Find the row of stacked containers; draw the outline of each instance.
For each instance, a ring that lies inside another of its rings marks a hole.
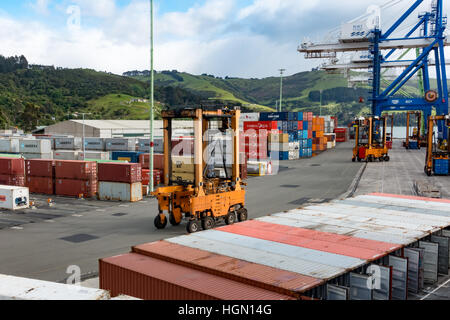
[[[97,196],[101,200],[136,201],[142,200],[143,192],[142,186],[143,176],[140,163],[99,163],[91,161],[51,160],[36,159],[26,160],[22,158],[0,158],[0,167],[1,179],[0,184],[16,186],[28,187],[31,193],[62,196],[92,198]]]

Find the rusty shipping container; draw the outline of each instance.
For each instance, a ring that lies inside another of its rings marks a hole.
[[[141,182],[133,183],[133,184],[113,182],[99,181],[98,184],[98,199],[104,201],[114,201],[137,202],[143,200],[143,195],[142,184]]]
[[[43,177],[54,177],[55,165],[55,161],[53,160],[34,159],[30,160],[26,160],[25,163],[25,168],[26,176]]]
[[[137,163],[98,163],[98,180],[106,182],[120,182],[134,184],[132,183],[142,182],[142,171],[141,164]]]
[[[51,195],[55,194],[54,186],[55,187],[54,181],[52,177],[41,177],[27,176],[26,179],[26,185],[29,189],[30,193],[34,193],[41,194]]]
[[[154,169],[157,170],[164,170],[164,155],[162,154],[154,154]],[[141,154],[139,157],[139,162],[142,166],[143,169],[149,169],[149,161],[150,155],[148,154]]]
[[[24,159],[22,158],[0,158],[0,174],[5,175],[24,175],[25,173],[25,166]]]
[[[80,161],[60,160],[56,160],[55,163],[55,177],[58,179],[88,180],[93,180],[97,179],[97,163],[89,161]]]
[[[11,186],[24,187],[25,185],[25,176],[23,175],[0,175],[0,185],[6,185]]]
[[[97,181],[95,180],[83,180],[61,179],[56,179],[55,184],[55,193],[56,195],[73,197],[77,197],[82,194],[84,198],[91,198],[96,196],[98,188]]]
[[[250,262],[223,255],[217,254],[164,241],[149,243],[133,247],[132,251],[136,253],[194,269],[218,276],[282,294],[288,295],[298,300],[301,296],[301,292],[315,286],[322,284],[322,280],[296,273]]]
[[[246,300],[292,300],[291,297],[266,290],[192,269],[138,254],[132,253],[99,260],[100,288],[111,292],[113,297],[123,294],[146,300]]]

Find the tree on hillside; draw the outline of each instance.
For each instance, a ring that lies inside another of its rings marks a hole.
[[[40,107],[32,103],[27,103],[23,112],[21,113],[20,118],[20,122],[24,131],[29,132],[33,130],[37,127],[39,119],[40,119]]]

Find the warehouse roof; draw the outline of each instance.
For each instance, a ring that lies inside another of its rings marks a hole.
[[[87,126],[93,127],[99,129],[104,129],[108,130],[115,129],[150,129],[150,121],[144,120],[85,120],[84,123]],[[192,121],[176,121],[175,127],[192,127]],[[163,123],[162,120],[156,120],[154,123],[154,127],[158,129],[158,128],[162,128]],[[83,120],[69,120],[81,124],[83,124]]]

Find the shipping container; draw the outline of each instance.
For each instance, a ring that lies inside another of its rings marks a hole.
[[[29,189],[25,187],[21,187],[4,185],[0,185],[0,208],[2,209],[15,210],[19,210],[29,208]]]
[[[53,153],[22,153],[22,156],[26,159],[41,159],[52,160],[53,158]]]
[[[79,151],[75,150],[76,151],[68,150],[55,150],[53,153],[53,159],[58,160],[78,160],[79,158]]]
[[[52,177],[43,177],[27,176],[26,178],[26,182],[25,186],[29,188],[29,192],[32,193],[51,195],[55,194],[55,186],[54,181]]]
[[[24,175],[25,173],[25,162],[23,158],[0,158],[0,174],[7,175]]]
[[[13,153],[19,153],[20,151],[19,139],[0,139],[0,152]]]
[[[156,186],[160,184],[161,184],[163,176],[162,170],[155,170],[153,171],[154,185]],[[142,169],[142,184],[145,185],[149,185],[150,181],[150,170],[146,169]]]
[[[127,161],[130,163],[139,163],[139,158],[142,153],[141,152],[131,151],[113,151],[111,156],[112,160],[122,160]]]
[[[84,198],[91,198],[96,196],[98,189],[96,180],[84,180],[62,179],[56,179],[55,184],[55,194],[61,196],[78,197],[82,194]]]
[[[244,125],[244,132],[246,132],[250,130],[260,131],[261,130],[268,130],[266,131],[274,130],[278,130],[278,125],[277,121],[258,121],[254,122],[245,122]]]
[[[20,149],[19,147],[20,153],[27,154],[51,154],[52,152],[52,145],[50,140],[38,140],[24,139],[20,141]]]
[[[51,145],[51,149],[54,150],[55,150],[55,137],[53,136],[36,136],[35,138],[38,140],[46,140],[50,141]]]
[[[109,139],[105,139],[105,150],[108,151],[136,151],[137,139],[135,138],[107,138]]]
[[[98,181],[118,182],[129,183],[142,182],[142,170],[140,164],[131,163],[127,164],[115,163],[98,163]]]
[[[96,151],[105,151],[105,139],[103,138],[85,138],[85,150]]]
[[[99,181],[98,194],[99,200],[106,201],[139,202],[143,199],[142,188],[142,182],[130,183],[125,183],[111,182]]]
[[[25,160],[25,168],[26,176],[43,177],[48,177],[52,178],[54,175],[55,165],[55,161],[53,160],[49,160],[34,159],[30,160]]]
[[[260,114],[258,113],[241,113],[240,121],[241,120],[245,121],[243,122],[252,121],[259,121],[260,119]]]
[[[110,291],[113,297],[123,294],[146,300],[234,300],[253,300],[257,301],[268,300],[291,300],[291,297],[266,290],[242,283],[164,261],[138,254],[132,253],[99,260],[100,284],[101,289]]]
[[[55,138],[55,149],[58,150],[78,150],[82,149],[82,138],[76,137],[69,137],[65,138]]]
[[[78,156],[78,160],[82,161],[83,160],[90,161],[91,159],[100,160],[110,160],[110,154],[109,152],[97,151],[86,151],[85,153],[81,152],[80,152]]]
[[[136,151],[149,153],[150,151],[150,139],[139,139],[138,141],[138,145]],[[163,153],[164,151],[164,142],[162,138],[157,138],[155,139],[154,140],[154,153]]]
[[[81,161],[57,160],[55,162],[55,177],[59,179],[64,179],[87,180],[97,180],[97,162]]]
[[[0,185],[6,185],[13,186],[24,187],[25,185],[25,175],[23,174],[21,175],[0,175]]]
[[[163,170],[164,170],[164,154],[156,154],[155,152],[154,157],[154,169]],[[139,157],[139,163],[141,164],[143,169],[149,169],[149,161],[150,155],[148,154],[141,154]]]

